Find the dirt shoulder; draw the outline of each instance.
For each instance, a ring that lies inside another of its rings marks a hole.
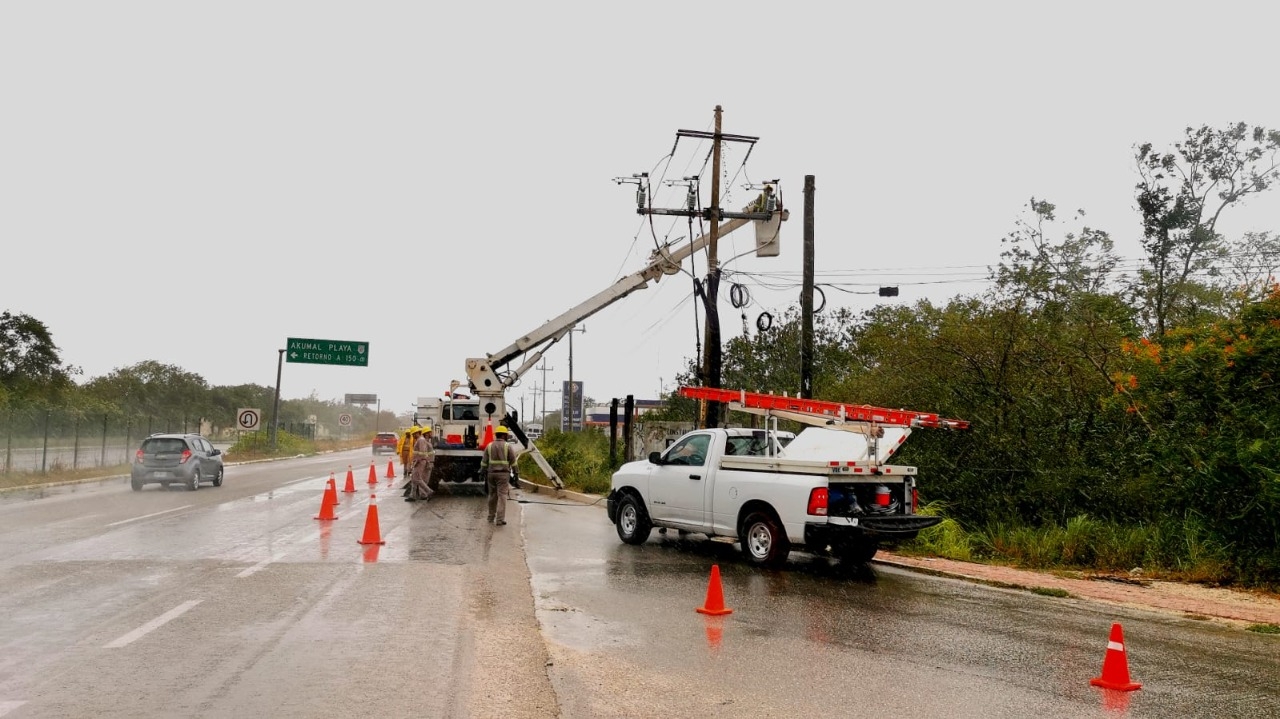
[[[1062,590],[1074,597],[1134,608],[1172,613],[1190,618],[1219,620],[1240,627],[1256,624],[1280,625],[1280,596],[1229,589],[1120,576],[1089,575],[1069,576],[1029,570],[935,558],[906,556],[882,551],[876,557],[876,563],[996,585],[1017,588]]]

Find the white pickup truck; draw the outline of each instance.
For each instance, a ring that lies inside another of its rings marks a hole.
[[[684,435],[663,452],[652,452],[647,460],[626,463],[613,476],[607,505],[608,515],[623,543],[644,544],[654,526],[739,541],[748,563],[771,568],[782,564],[793,547],[864,564],[874,556],[881,542],[914,538],[920,530],[938,523],[940,518],[916,515],[916,467],[883,464],[905,438],[906,430],[891,427],[872,435],[816,426],[803,429],[784,449],[766,429],[701,429]]]

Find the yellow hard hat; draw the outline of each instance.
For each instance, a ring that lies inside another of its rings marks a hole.
[[[423,428],[419,426],[415,426],[409,431],[414,434],[418,434],[422,432]]]
[[[500,425],[494,429],[495,434],[506,434],[510,431],[504,426]]]

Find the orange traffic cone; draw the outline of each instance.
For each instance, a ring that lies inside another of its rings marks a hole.
[[[354,479],[352,467],[349,464],[343,492],[346,493],[354,493],[356,490],[354,484]]]
[[[484,433],[480,447],[482,449],[488,446],[492,442],[494,441],[494,433],[491,421],[487,421]]]
[[[372,485],[377,484],[378,480],[374,461],[371,461],[368,477],[368,484]]]
[[[370,545],[381,545],[386,543],[380,537],[380,533],[376,502],[376,495],[371,494],[369,503],[364,531],[363,538],[359,540],[359,544]]]
[[[718,565],[713,565],[711,572],[706,598],[703,607],[696,608],[696,612],[714,616],[731,614],[733,610],[724,606],[723,596]]]
[[[1141,683],[1131,682],[1127,660],[1127,654],[1124,643],[1122,629],[1120,623],[1113,623],[1111,628],[1103,665],[1101,676],[1090,680],[1090,685],[1121,691],[1132,691],[1141,688]]]
[[[385,478],[392,479],[396,479],[396,473],[395,475],[393,460],[388,460],[387,470],[386,471]]]
[[[322,520],[336,520],[337,518],[333,510],[334,506],[337,505],[336,488],[335,481],[332,475],[326,484],[326,488],[323,495],[320,513],[313,519]]]

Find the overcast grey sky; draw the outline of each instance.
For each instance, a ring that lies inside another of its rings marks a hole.
[[[816,175],[816,252],[819,280],[861,284],[826,293],[831,306],[871,307],[878,285],[898,284],[900,304],[976,292],[1030,196],[1088,211],[1088,225],[1112,232],[1121,256],[1139,257],[1133,147],[1146,140],[1170,149],[1185,127],[1237,122],[1279,127],[1274,2],[843,3],[601,2],[8,2],[0,3],[0,263],[0,309],[29,313],[49,325],[66,361],[93,377],[148,359],[174,364],[218,384],[275,384],[276,350],[290,337],[361,340],[371,345],[368,369],[286,364],[283,396],[377,393],[396,412],[464,377],[464,358],[494,352],[643,265],[654,240],[634,210],[633,190],[612,178],[648,170],[676,178],[699,171],[708,146],[684,140],[667,164],[677,129],[710,130],[715,104],[724,106],[724,132],[761,137],[744,168],[742,146],[726,148],[727,209],[751,198],[743,183],[777,178],[794,219],[784,226],[782,256],[733,260],[727,271],[787,274],[773,289],[752,284],[748,321],[798,302],[803,176]],[[689,277],[677,274],[589,319],[574,340],[574,374],[593,398],[653,397],[696,352]],[[1280,192],[1272,192],[1225,219],[1226,233],[1280,229]],[[547,354],[554,388],[569,375],[565,342]],[[538,373],[528,375],[507,401],[530,412]],[[753,238],[746,229],[722,242],[721,259],[747,251]],[[742,319],[726,302],[721,306],[726,338],[741,333]],[[678,206],[683,189],[663,188],[655,205]],[[687,234],[667,219],[652,228],[661,237]]]

